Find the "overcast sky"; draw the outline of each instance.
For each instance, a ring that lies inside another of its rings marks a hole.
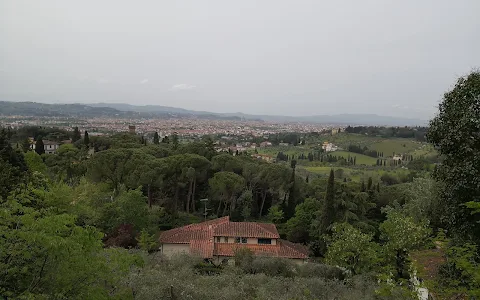
[[[96,0],[92,1],[38,0],[0,0],[0,100],[74,103],[119,102],[139,105],[154,104],[218,112],[237,112],[285,115],[302,115],[352,113],[371,113],[427,119],[436,111],[436,107],[444,92],[452,86],[457,78],[480,66],[480,0],[351,0],[347,1],[299,0],[240,0],[144,1]]]

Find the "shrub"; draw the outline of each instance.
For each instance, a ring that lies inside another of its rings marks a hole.
[[[215,266],[215,265],[211,263],[201,262],[202,263],[197,263],[194,267],[195,270],[197,274],[202,275],[217,275],[221,273],[222,271],[222,267],[220,266]]]
[[[394,185],[399,183],[399,181],[395,176],[388,174],[383,174],[380,179],[386,185]]]
[[[286,259],[265,257],[257,257],[252,260],[251,266],[251,273],[254,274],[263,273],[269,276],[274,276],[293,277],[295,272],[294,267],[294,263]]]
[[[114,229],[110,234],[106,236],[104,240],[105,246],[110,247],[115,246],[113,247],[134,248],[137,244],[137,240],[135,239],[136,233],[133,227],[133,225],[129,224],[121,224]]]
[[[131,275],[125,282],[137,299],[198,299],[203,300],[244,299],[248,300],[263,299],[289,300],[294,299],[335,299],[339,300],[362,299],[372,300],[387,299],[405,299],[391,292],[388,297],[381,297],[375,293],[379,285],[371,278],[363,276],[355,276],[347,280],[333,280],[317,277],[298,277],[268,276],[264,274],[245,274],[241,272],[237,272],[238,268],[233,266],[226,266],[222,272],[214,276],[202,276],[195,272],[195,265],[202,264],[201,258],[184,255],[178,255],[168,259],[160,255],[151,255],[155,257],[143,268],[132,271]],[[265,257],[260,261],[278,260]]]
[[[253,260],[253,253],[250,249],[243,247],[238,249],[237,249],[234,254],[235,266],[239,267],[240,268],[246,273],[252,273],[251,268]]]
[[[158,248],[156,240],[154,235],[150,235],[145,229],[143,229],[140,234],[137,238],[138,244],[142,250],[149,252],[151,252],[157,249]]]
[[[299,277],[303,277],[307,278],[311,277],[315,277],[327,279],[336,279],[341,280],[345,279],[347,274],[344,269],[334,266],[316,263],[305,263],[297,267],[297,273]]]

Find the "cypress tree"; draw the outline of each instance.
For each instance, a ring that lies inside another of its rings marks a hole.
[[[35,147],[35,152],[40,155],[45,153],[44,144],[42,139],[41,137],[37,139]]]
[[[158,132],[155,132],[153,140],[153,143],[157,145],[161,142],[160,141],[159,137]]]
[[[361,192],[365,192],[366,190],[365,183],[362,179],[361,186]]]
[[[74,143],[79,140],[81,139],[81,135],[79,130],[78,127],[75,127],[73,133],[72,138],[72,142]]]
[[[367,186],[367,190],[371,190],[373,185],[373,182],[372,177],[369,177]]]
[[[89,145],[89,136],[87,131],[85,131],[84,136],[84,143],[87,148]]]
[[[380,192],[380,183],[377,183],[377,192]]]
[[[176,149],[178,148],[179,142],[178,136],[175,132],[172,137],[172,140],[173,148]]]
[[[284,209],[286,219],[290,219],[295,213],[296,202],[295,199],[295,173],[297,161],[293,159],[291,162],[292,173],[291,178],[291,182],[292,184],[289,192],[288,205],[287,204],[285,211]]]
[[[22,143],[22,147],[24,152],[25,152],[29,151],[31,146],[30,143],[29,139],[27,138],[26,137]]]
[[[323,233],[327,231],[328,231],[330,225],[333,223],[335,214],[335,186],[334,171],[335,170],[331,169],[330,174],[327,185],[325,196],[325,204],[323,212],[322,229]]]

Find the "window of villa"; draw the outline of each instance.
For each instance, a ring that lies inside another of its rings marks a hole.
[[[228,243],[228,237],[224,237],[224,242],[227,243]]]
[[[259,238],[258,240],[258,244],[270,244],[272,243],[271,239]]]
[[[240,243],[240,237],[235,237],[235,243]]]
[[[243,237],[242,236],[241,241],[244,245],[245,244],[247,243],[247,238]]]
[[[220,243],[220,237],[216,237],[216,242],[219,243]]]

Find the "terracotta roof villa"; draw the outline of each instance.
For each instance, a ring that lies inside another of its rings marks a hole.
[[[304,245],[295,244],[281,239],[274,224],[250,222],[230,222],[228,216],[196,224],[192,224],[166,231],[161,234],[159,239],[161,252],[168,256],[181,252],[195,254],[199,255],[206,259],[215,259],[219,261],[233,257],[237,249],[242,248],[248,248],[257,256],[267,256],[287,258],[302,261],[308,258],[308,250]]]

